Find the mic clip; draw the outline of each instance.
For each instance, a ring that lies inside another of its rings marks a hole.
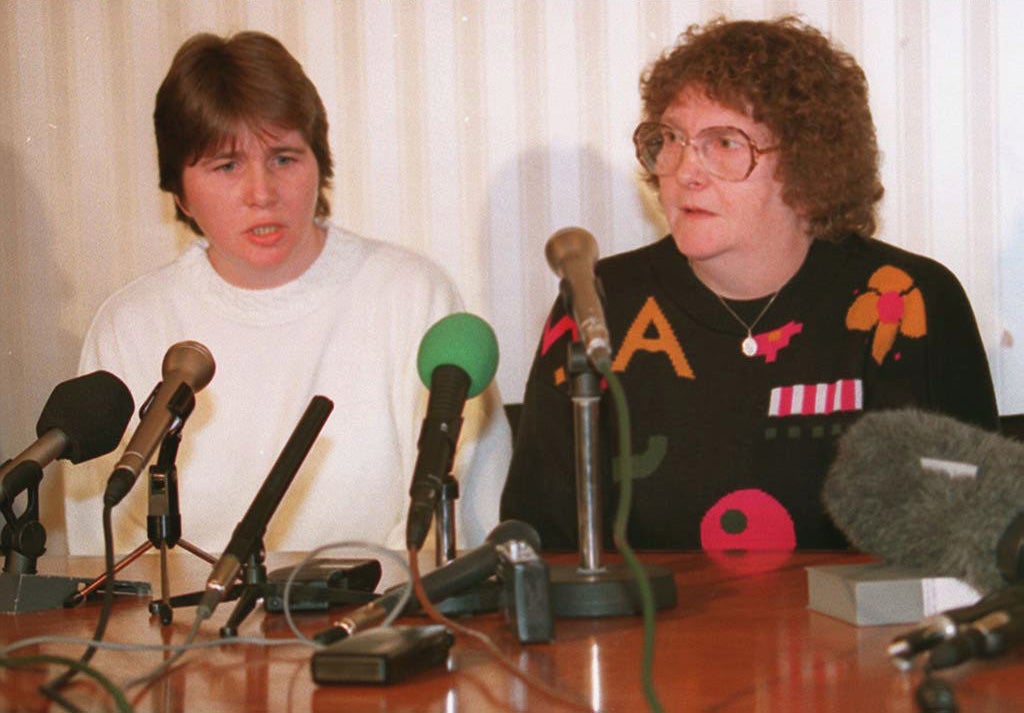
[[[599,324],[591,325],[591,319],[585,319],[583,323],[576,323],[578,338],[584,349],[588,359],[593,359],[596,365],[598,359],[611,361],[611,345],[607,336],[607,330]],[[575,319],[575,305],[572,284],[568,278],[562,278],[559,282],[559,295],[566,313]],[[603,310],[606,305],[606,298],[601,278],[594,274],[593,280],[598,302]]]
[[[20,515],[16,515],[13,508],[14,497],[6,498],[0,505],[0,510],[6,523],[0,533],[0,546],[5,556],[3,572],[19,574],[37,574],[36,561],[45,551],[46,531],[39,519],[39,485],[43,475],[41,465],[32,461],[22,461],[7,474],[5,484],[13,483],[17,487],[9,487],[8,494],[26,492],[27,499],[25,509]]]
[[[179,434],[185,422],[193,411],[195,404],[195,392],[187,383],[181,382],[168,401],[166,407],[173,419],[167,432],[168,435],[175,435]],[[154,388],[141,407],[139,413],[140,419],[145,417],[153,404],[163,382],[161,380]]]

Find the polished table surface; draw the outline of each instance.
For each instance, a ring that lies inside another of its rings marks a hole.
[[[806,566],[857,561],[837,553],[737,554],[714,559],[699,553],[641,553],[642,561],[672,570],[678,591],[678,606],[656,615],[655,687],[666,711],[766,712],[831,711],[917,711],[914,692],[921,679],[920,671],[899,672],[884,653],[887,643],[910,626],[858,627],[807,609]],[[136,711],[346,711],[470,711],[561,711],[574,710],[521,683],[473,641],[457,637],[446,669],[437,668],[390,686],[317,686],[310,676],[311,649],[300,645],[269,647],[231,643],[187,653],[172,672],[146,688],[129,688],[128,699]],[[462,618],[461,622],[490,635],[515,665],[570,694],[595,711],[646,711],[641,681],[642,618],[557,619],[554,643],[521,646],[499,613]],[[1024,710],[1024,654],[1014,651],[999,659],[968,663],[943,673],[964,712]],[[195,608],[176,609],[173,623],[164,627],[148,613],[148,597],[119,596],[104,640],[113,642],[154,644],[183,642],[192,625]],[[91,637],[100,609],[98,601],[74,609],[0,615],[0,642],[42,635]],[[0,710],[62,710],[35,690],[60,669],[0,670]],[[124,653],[102,649],[93,659],[94,666],[119,684],[152,671],[166,655],[158,651]],[[176,548],[170,553],[169,570],[174,594],[202,586],[210,565]],[[282,616],[257,608],[242,624],[239,635],[283,639],[293,636]],[[114,710],[113,700],[88,678],[81,676],[64,691],[83,710]],[[43,558],[39,562],[40,573],[83,576],[97,575],[98,558]],[[122,571],[118,579],[150,581],[159,592],[159,558],[145,556]],[[309,636],[324,629],[341,610],[296,615],[300,629]],[[235,603],[226,601],[200,629],[199,640],[214,640]],[[45,643],[11,655],[56,654],[77,658],[83,647]],[[300,557],[281,554],[269,556],[268,565],[290,564]],[[552,554],[547,561],[573,564],[574,556]]]

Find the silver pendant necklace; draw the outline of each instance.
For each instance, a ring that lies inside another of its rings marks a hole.
[[[742,319],[728,304],[721,296],[714,292],[712,292],[729,314],[741,324],[746,331],[746,336],[742,341],[740,347],[743,354],[749,358],[755,356],[758,350],[757,343],[753,336],[753,330],[774,302],[781,290],[777,290],[771,297],[754,320],[749,324]]]

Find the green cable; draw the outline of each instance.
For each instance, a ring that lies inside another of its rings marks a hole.
[[[609,364],[601,363],[598,367],[608,384],[614,402],[619,425],[618,432],[621,470],[620,495],[613,523],[613,540],[634,576],[641,599],[644,628],[644,639],[642,665],[642,682],[650,710],[659,713],[664,710],[657,696],[653,681],[654,635],[654,601],[647,574],[628,542],[626,528],[631,507],[633,474],[630,436],[631,426],[625,394],[617,375],[613,373]]]
[[[0,667],[8,667],[12,668],[30,666],[41,664],[60,664],[80,672],[93,678],[111,695],[119,711],[132,712],[132,708],[122,689],[96,669],[79,660],[67,657],[54,655],[32,655],[34,656],[0,658]]]

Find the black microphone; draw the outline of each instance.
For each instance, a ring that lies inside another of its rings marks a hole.
[[[226,548],[212,570],[197,608],[197,618],[202,619],[208,618],[223,598],[228,587],[233,583],[243,564],[262,544],[262,539],[268,524],[333,409],[333,402],[322,395],[314,396],[245,514],[236,527]]]
[[[915,628],[894,638],[887,648],[888,653],[898,668],[906,671],[911,667],[913,658],[920,653],[956,636],[964,626],[1002,609],[1024,605],[1024,585],[1015,585],[1000,589],[990,594],[973,604],[946,610],[926,618]]]
[[[437,602],[462,591],[486,579],[496,573],[500,558],[498,547],[513,541],[526,541],[536,552],[541,550],[540,537],[530,525],[518,520],[505,520],[491,531],[483,544],[464,553],[447,564],[424,575],[421,581],[429,602]],[[318,633],[313,639],[319,643],[328,644],[380,623],[393,611],[402,598],[404,585],[400,585],[390,589],[378,598],[336,621],[331,628]]]
[[[973,658],[992,658],[1003,654],[1013,645],[1024,640],[1024,601],[1016,606],[995,611],[980,618],[963,627],[953,636],[937,644],[929,656],[929,663],[933,669],[941,669],[954,666]]]
[[[140,410],[140,422],[109,478],[104,496],[104,505],[114,507],[126,496],[144,467],[167,434],[180,426],[194,405],[194,395],[209,383],[215,373],[215,362],[206,346],[194,341],[184,341],[172,345],[166,353],[162,365],[162,378]]]
[[[417,358],[417,367],[421,380],[430,390],[426,413],[417,444],[418,452],[410,488],[410,506],[407,518],[406,541],[408,549],[419,549],[424,542],[432,520],[438,494],[451,467],[462,422],[461,414],[466,400],[480,394],[494,377],[498,362],[498,345],[493,330],[486,321],[470,313],[462,312],[446,316],[430,327],[420,343]]]
[[[567,227],[556,232],[549,239],[545,247],[545,255],[552,270],[568,285],[571,295],[572,315],[579,329],[581,339],[587,356],[594,365],[600,369],[611,365],[611,342],[602,304],[598,294],[594,267],[598,258],[598,245],[593,235],[581,227]]]
[[[823,485],[823,503],[834,521],[855,547],[900,566],[914,568],[934,576],[947,576],[963,580],[984,594],[1021,579],[1019,558],[1021,514],[1024,508],[1024,443],[958,421],[947,416],[910,409],[866,413],[839,439],[837,453]]]
[[[45,404],[36,426],[37,440],[24,451],[0,467],[0,503],[9,501],[38,481],[40,470],[20,468],[22,464],[31,463],[43,468],[55,459],[64,459],[76,464],[111,452],[120,442],[134,409],[134,403],[130,391],[119,378],[106,371],[96,371],[62,382],[56,386]],[[36,474],[26,479],[22,474],[33,472]]]

